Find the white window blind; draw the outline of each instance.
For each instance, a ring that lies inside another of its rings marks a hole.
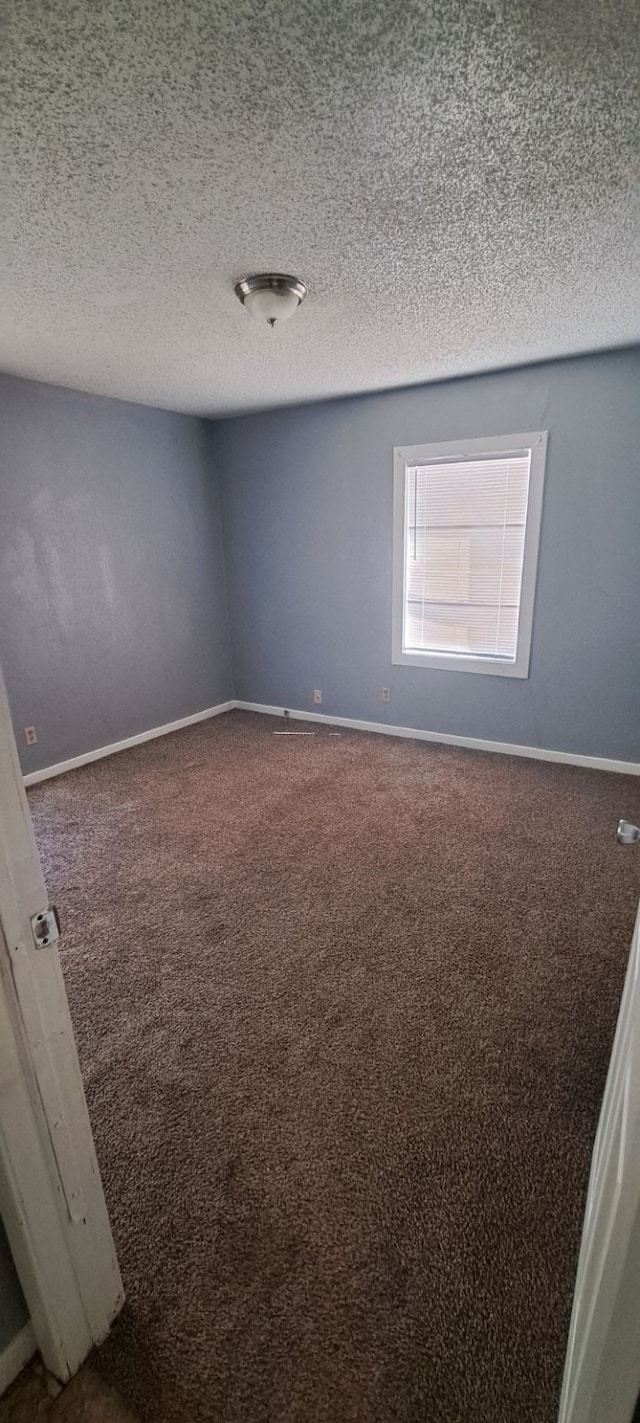
[[[407,464],[405,490],[403,643],[404,652],[445,654],[516,662],[531,460],[531,450],[513,454]]]

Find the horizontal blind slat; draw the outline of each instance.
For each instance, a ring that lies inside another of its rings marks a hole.
[[[405,533],[405,584],[404,649],[480,655],[515,658],[523,562],[530,462],[529,452],[522,455],[408,466]]]

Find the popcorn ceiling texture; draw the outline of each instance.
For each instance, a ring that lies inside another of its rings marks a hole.
[[[13,90],[10,142],[13,184],[0,366],[17,374],[209,415],[420,381],[633,341],[640,334],[638,261],[634,258],[638,8],[636,0],[431,0],[358,0],[176,0],[166,7],[151,0],[75,0],[55,7],[42,0],[16,0],[7,31]],[[292,271],[308,282],[310,296],[290,324],[274,332],[253,322],[232,293],[236,278],[263,268]]]

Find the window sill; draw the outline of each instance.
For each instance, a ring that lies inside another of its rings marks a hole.
[[[476,674],[524,679],[529,675],[528,656],[526,659],[521,655],[513,661],[483,657],[468,656],[461,654],[441,654],[394,650],[392,664],[418,667],[429,670],[454,671]]]

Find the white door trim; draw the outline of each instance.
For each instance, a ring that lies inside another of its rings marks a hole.
[[[96,1159],[57,948],[54,943],[37,950],[32,935],[31,916],[47,908],[47,895],[34,838],[4,687],[0,677],[0,1209],[38,1345],[48,1369],[61,1380],[71,1377],[93,1345],[103,1339],[124,1298]]]
[[[559,1413],[560,1423],[630,1423],[640,1388],[640,915],[639,908],[593,1152]]]

